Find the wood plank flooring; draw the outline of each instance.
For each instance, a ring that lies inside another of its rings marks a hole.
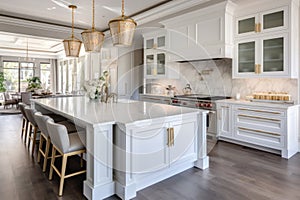
[[[224,142],[218,142],[210,153],[210,168],[204,171],[194,168],[185,171],[177,175],[138,192],[135,200],[245,200],[300,200],[300,155],[299,153],[289,160],[282,159],[280,156]],[[56,174],[51,182],[48,179],[49,167],[46,173],[43,173],[40,165],[35,160],[36,156],[32,157],[20,137],[21,125],[21,115],[0,115],[0,200],[44,200],[61,199],[67,200],[86,199],[82,194],[83,182],[85,175],[71,178],[65,181],[64,194],[62,198],[57,196],[59,182]],[[77,160],[71,160],[71,166],[76,166]],[[116,200],[120,198],[113,196],[105,200]]]

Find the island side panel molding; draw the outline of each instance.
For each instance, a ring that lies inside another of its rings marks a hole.
[[[178,115],[156,119],[149,121],[143,121],[131,124],[121,125],[116,125],[114,129],[114,175],[116,186],[116,194],[122,199],[130,199],[136,197],[136,192],[151,185],[170,177],[194,166],[198,158],[198,131],[199,121],[198,112]],[[172,128],[173,136],[170,138],[169,132]],[[182,139],[186,137],[188,141]],[[171,143],[170,139],[175,141]]]
[[[206,127],[207,113],[206,113],[203,112],[198,114],[198,122],[199,120],[197,131],[198,129],[198,159],[195,163],[195,167],[199,168],[203,170],[209,168],[209,158],[207,155],[207,138]]]
[[[96,125],[98,126],[86,125],[86,133],[87,165],[87,178],[84,182],[84,195],[89,199],[94,200],[103,199],[112,195],[115,193],[114,183],[112,175],[113,171],[112,166],[112,155],[113,151],[112,134],[112,125]]]

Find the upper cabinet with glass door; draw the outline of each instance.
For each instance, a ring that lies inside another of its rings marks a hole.
[[[299,7],[298,0],[291,0],[277,1],[265,0],[258,4],[250,6],[244,9],[240,9],[236,14],[236,23],[234,43],[233,74],[233,78],[263,77],[298,78],[299,56],[299,43],[297,42],[299,37]],[[255,13],[253,14],[246,14],[248,13]]]
[[[151,33],[146,33],[143,35],[144,39],[144,78],[149,79],[167,78],[174,79],[178,78],[179,76],[177,72],[178,70],[178,63],[170,63],[169,60],[169,53],[167,49],[168,46],[167,33],[165,30],[158,30],[160,31],[149,32]]]
[[[255,14],[241,17],[237,18],[236,23],[236,36],[238,37],[249,36],[254,35],[260,33],[266,33],[272,31],[278,31],[283,30],[288,28],[288,11],[287,7],[281,7],[283,8],[278,8]]]

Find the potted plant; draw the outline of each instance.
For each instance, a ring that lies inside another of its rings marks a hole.
[[[5,92],[6,90],[5,84],[4,81],[5,83],[4,73],[2,72],[0,72],[0,92]]]
[[[28,85],[28,87],[26,89],[27,92],[33,92],[38,89],[42,89],[41,84],[40,78],[38,77],[34,77],[27,79]]]

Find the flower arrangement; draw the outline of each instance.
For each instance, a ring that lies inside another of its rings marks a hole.
[[[86,90],[86,95],[91,99],[98,99],[100,91],[100,80],[98,79],[91,79],[93,80],[89,80],[85,82],[84,86],[85,92]]]
[[[84,88],[86,92],[86,95],[91,99],[97,99],[101,97],[102,98],[101,101],[103,101],[108,102],[104,98],[107,98],[109,83],[109,75],[108,71],[104,71],[102,76],[98,79],[94,79],[86,81],[84,85]]]

